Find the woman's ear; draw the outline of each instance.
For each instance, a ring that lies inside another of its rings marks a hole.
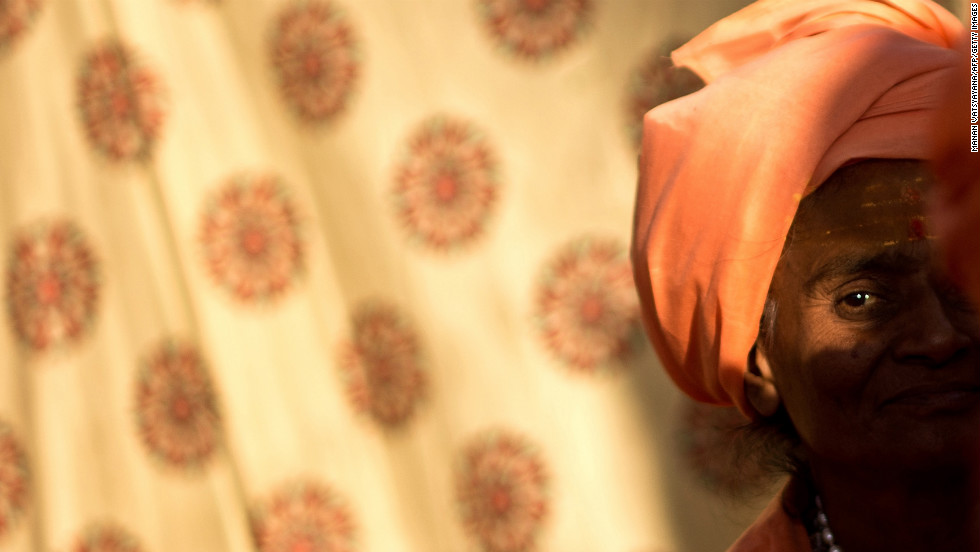
[[[759,418],[764,418],[775,414],[780,406],[781,400],[773,378],[769,362],[761,348],[756,344],[748,354],[748,368],[743,377],[743,384],[748,402]]]

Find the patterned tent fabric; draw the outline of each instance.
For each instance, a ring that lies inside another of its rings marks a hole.
[[[0,319],[0,549],[18,551],[442,551],[675,552],[725,549],[765,499],[743,506],[718,496],[739,485],[726,470],[732,414],[688,405],[669,384],[642,336],[626,253],[634,190],[639,116],[654,105],[695,89],[696,80],[672,70],[664,54],[675,45],[745,3],[672,0],[0,0],[0,247],[4,314]]]

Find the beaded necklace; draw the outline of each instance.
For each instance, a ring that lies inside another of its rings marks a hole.
[[[824,512],[821,499],[818,494],[814,494],[814,504],[816,513],[813,519],[812,530],[809,535],[813,552],[843,552],[842,548],[836,544],[834,535],[829,526],[828,518]]]

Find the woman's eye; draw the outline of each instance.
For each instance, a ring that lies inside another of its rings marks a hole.
[[[839,315],[845,318],[854,320],[872,318],[876,317],[884,313],[882,310],[886,303],[880,295],[867,291],[862,290],[841,295],[836,302],[836,310]]]
[[[854,309],[862,308],[874,303],[876,298],[873,294],[863,291],[850,293],[843,297],[840,301],[841,304],[849,308]]]

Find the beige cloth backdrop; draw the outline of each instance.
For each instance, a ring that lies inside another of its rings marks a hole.
[[[731,411],[690,406],[665,379],[640,331],[626,253],[634,190],[637,129],[641,112],[691,85],[668,70],[662,53],[742,3],[682,0],[7,0],[0,3],[0,228],[4,313],[0,321],[0,549],[18,551],[445,551],[670,552],[723,550],[752,518],[757,507],[721,497],[740,482],[727,471],[725,435],[714,428],[737,422]]]

